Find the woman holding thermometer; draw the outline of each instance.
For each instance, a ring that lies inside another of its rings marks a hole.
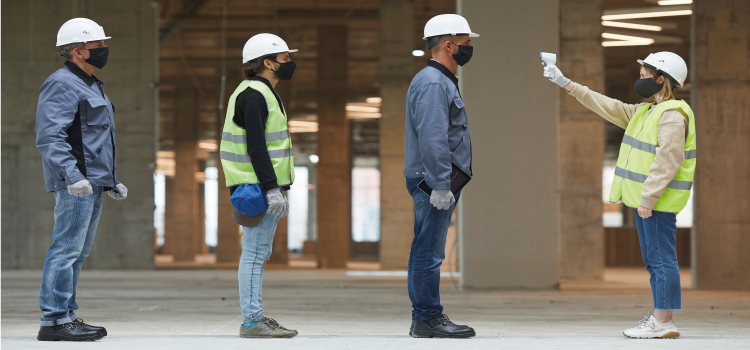
[[[644,60],[637,61],[640,65],[640,79],[635,81],[635,89],[642,97],[653,98],[653,102],[634,104],[627,104],[595,92],[566,78],[556,66],[554,54],[543,53],[539,56],[544,62],[544,76],[566,90],[582,104],[608,121],[626,130],[620,150],[609,200],[615,202],[621,201],[635,211],[642,256],[649,273],[655,313],[650,312],[636,327],[623,331],[624,335],[633,338],[674,338],[680,335],[672,317],[673,310],[681,310],[680,274],[676,254],[676,214],[684,208],[690,196],[696,165],[696,139],[694,113],[685,101],[675,101],[675,89],[684,85],[687,74],[687,65],[681,57],[671,52],[652,53]]]

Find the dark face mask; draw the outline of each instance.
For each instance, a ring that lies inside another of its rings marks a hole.
[[[278,77],[281,80],[290,80],[292,77],[296,67],[296,65],[293,61],[282,63],[276,61],[272,61],[280,64],[279,69],[275,71],[271,69]]]
[[[642,96],[646,98],[651,97],[661,90],[663,86],[663,83],[659,84],[655,80],[658,76],[650,78],[644,78],[636,80],[634,87],[637,92]]]
[[[85,62],[97,68],[102,69],[106,65],[108,56],[108,47],[88,49],[90,56],[88,59],[85,59]]]
[[[452,56],[456,61],[459,66],[463,66],[471,60],[473,53],[473,47],[471,46],[457,45],[458,49],[457,53],[453,54]]]

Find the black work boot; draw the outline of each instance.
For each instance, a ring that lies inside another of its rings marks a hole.
[[[51,326],[41,326],[37,338],[40,341],[91,341],[100,339],[104,336],[99,331],[88,329],[81,327],[79,323],[70,322],[61,325]]]
[[[457,325],[452,322],[448,319],[447,315],[441,314],[431,319],[414,323],[413,329],[410,334],[412,337],[419,338],[469,338],[475,336],[476,334],[473,328],[467,326]]]
[[[88,329],[98,331],[102,336],[106,336],[108,335],[106,329],[103,327],[94,326],[89,324],[84,323],[83,319],[79,318],[75,319],[77,320],[72,321],[72,323],[77,323],[81,329]]]
[[[414,327],[415,327],[416,321],[412,320],[410,328],[409,335],[411,336],[413,335]]]

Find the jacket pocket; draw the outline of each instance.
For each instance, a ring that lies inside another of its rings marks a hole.
[[[103,146],[99,154],[92,160],[86,164],[87,173],[87,177],[91,180],[97,179],[104,180],[108,180],[112,179],[113,168],[112,157],[112,149],[108,146]]]
[[[464,126],[465,129],[468,123],[467,116],[463,102],[460,97],[455,97],[451,105],[450,112],[450,122],[452,126]]]
[[[109,127],[110,120],[109,116],[109,112],[107,108],[107,100],[100,98],[90,98],[86,100],[88,102],[85,106],[86,116],[85,114],[86,120],[85,121],[88,126],[101,126],[106,128]]]

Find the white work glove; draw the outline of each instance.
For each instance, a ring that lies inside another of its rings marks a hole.
[[[436,209],[441,210],[445,210],[449,209],[449,207],[455,203],[455,198],[450,190],[433,190],[430,198],[430,202]]]
[[[544,66],[544,76],[561,87],[565,86],[571,82],[571,80],[565,77],[559,69],[554,65]]]
[[[93,194],[93,189],[89,181],[85,179],[79,181],[67,186],[69,194],[77,197],[81,197],[88,196]]]
[[[284,195],[281,192],[281,188],[276,188],[267,192],[268,208],[267,213],[272,215],[281,217],[286,216],[288,203],[287,202]]]
[[[116,200],[123,200],[127,198],[127,194],[128,190],[122,183],[118,184],[117,184],[114,190],[110,190],[108,193],[110,197]]]

